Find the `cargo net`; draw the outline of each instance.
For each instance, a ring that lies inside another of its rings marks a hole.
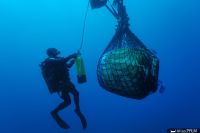
[[[103,53],[99,60],[97,68],[97,75],[99,83],[103,88],[109,91],[119,95],[131,98],[137,99],[141,99],[147,96],[151,92],[155,92],[157,89],[158,76],[159,66],[159,61],[157,57],[149,50],[143,44],[128,28],[125,32],[118,31],[113,38],[106,49]]]

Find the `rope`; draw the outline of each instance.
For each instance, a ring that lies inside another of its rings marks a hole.
[[[86,20],[88,12],[90,2],[88,0],[88,3],[85,14],[83,26],[82,35],[80,47],[78,50],[79,51],[82,49],[83,45],[84,38],[85,30]]]

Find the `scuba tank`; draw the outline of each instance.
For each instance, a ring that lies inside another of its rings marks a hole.
[[[40,65],[42,76],[45,81],[49,91],[51,94],[57,92],[58,92],[58,90],[60,87],[59,80],[61,80],[57,77],[56,72],[57,74],[57,69],[54,68],[55,64],[50,61],[52,59],[47,59],[40,64]]]
[[[81,83],[79,84],[84,83],[87,81],[86,78],[85,67],[84,66],[83,57],[82,59],[80,52],[75,60],[76,69],[77,73],[77,77],[78,83]]]

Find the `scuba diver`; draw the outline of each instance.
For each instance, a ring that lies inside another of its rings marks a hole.
[[[63,121],[58,114],[58,112],[64,109],[71,104],[71,100],[69,94],[70,93],[72,94],[74,98],[75,108],[75,113],[77,114],[81,121],[83,129],[86,129],[87,125],[87,123],[86,119],[80,110],[79,99],[79,93],[76,89],[73,83],[71,82],[69,72],[69,67],[70,69],[73,65],[77,56],[78,56],[78,53],[75,53],[64,58],[65,57],[59,57],[60,51],[55,48],[48,48],[46,52],[47,52],[48,58],[47,58],[40,64],[41,68],[43,77],[47,85],[50,92],[51,93],[55,93],[56,91],[59,95],[62,100],[63,98],[63,102],[58,105],[52,112],[51,110],[51,114],[54,119],[61,128],[67,129],[69,128],[68,124]]]

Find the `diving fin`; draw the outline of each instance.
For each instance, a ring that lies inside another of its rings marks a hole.
[[[69,129],[70,128],[68,124],[63,121],[55,111],[52,111],[51,114],[53,118],[61,128],[65,129]]]
[[[82,126],[84,130],[87,128],[87,122],[85,116],[79,111],[81,110],[75,110],[75,112],[78,116],[80,119]]]

